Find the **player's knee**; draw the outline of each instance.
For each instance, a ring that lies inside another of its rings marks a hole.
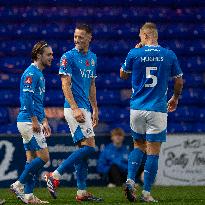
[[[159,142],[147,142],[146,151],[148,155],[159,155],[161,146],[161,143]]]
[[[94,137],[89,137],[91,138],[87,138],[83,140],[80,142],[80,146],[86,146],[93,147],[94,149],[95,145],[95,141]]]
[[[141,141],[134,141],[134,148],[137,148],[144,152],[146,151],[146,147],[145,142]]]
[[[46,164],[50,159],[49,155],[44,155],[40,157]]]

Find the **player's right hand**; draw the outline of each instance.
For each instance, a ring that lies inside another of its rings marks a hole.
[[[39,123],[38,122],[37,118],[36,117],[32,117],[32,128],[33,132],[38,133],[42,132],[41,131],[41,128]]]
[[[167,107],[168,112],[174,112],[176,110],[178,103],[178,98],[177,98],[173,96],[172,97],[168,102]]]
[[[85,121],[85,117],[84,114],[81,109],[77,108],[76,108],[74,109],[73,110],[73,115],[77,122],[82,123],[86,122]]]
[[[135,48],[141,48],[145,45],[141,42],[137,44],[136,44]]]

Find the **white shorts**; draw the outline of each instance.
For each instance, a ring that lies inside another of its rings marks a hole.
[[[162,142],[166,141],[167,118],[167,113],[139,110],[132,110],[131,108],[130,115],[130,126],[132,131],[132,135],[134,140],[141,140],[153,142]]]
[[[94,137],[95,135],[93,130],[91,114],[90,112],[83,108],[80,108],[84,114],[85,118],[85,122],[83,123],[81,123],[77,122],[73,115],[73,112],[71,108],[64,108],[64,115],[67,122],[69,126],[71,134],[73,138],[74,143],[76,143],[81,140],[85,138]]]
[[[34,133],[32,129],[32,123],[30,122],[17,122],[17,126],[20,133],[23,139],[23,141],[24,147],[26,151],[37,151],[46,148],[47,146],[45,135],[43,133],[41,128],[41,133]],[[40,125],[41,127],[42,128],[42,125]]]

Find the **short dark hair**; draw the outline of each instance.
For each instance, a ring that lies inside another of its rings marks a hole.
[[[48,43],[45,41],[41,41],[37,42],[34,46],[32,50],[31,57],[33,63],[35,60],[37,60],[37,54],[43,54],[44,50],[44,48],[49,47]]]
[[[92,30],[90,26],[86,24],[78,24],[76,25],[76,29],[87,31],[86,32],[86,33],[91,34],[92,34]]]
[[[124,136],[125,134],[124,130],[120,128],[116,128],[112,130],[111,131],[111,137],[115,135],[117,135]]]

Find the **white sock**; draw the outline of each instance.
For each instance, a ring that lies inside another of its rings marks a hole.
[[[143,190],[142,193],[145,197],[150,196],[150,192]]]
[[[29,193],[31,194],[25,194],[25,199],[27,200],[31,200],[29,199],[33,198],[34,194],[33,196],[33,193]]]
[[[135,187],[133,186],[135,186],[135,182],[131,179],[127,179],[126,183],[131,184],[131,186]]]
[[[53,178],[59,180],[61,177],[60,173],[56,170],[52,173]]]
[[[19,182],[21,181],[17,181],[12,185],[19,187],[23,187],[24,185]]]
[[[85,190],[77,190],[77,195],[81,195],[81,196],[86,194],[88,192]]]

